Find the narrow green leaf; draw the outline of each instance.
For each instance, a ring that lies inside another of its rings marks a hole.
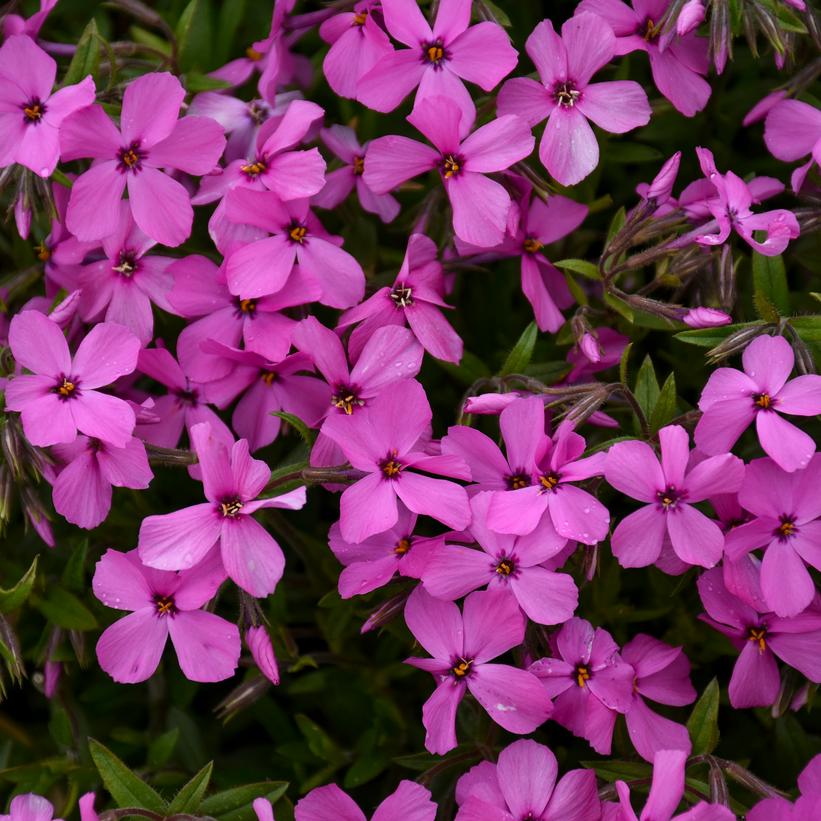
[[[614,216],[608,229],[606,241],[607,245],[613,237],[620,231],[624,224],[626,219],[626,212],[624,207],[620,207]]]
[[[345,754],[327,733],[320,726],[304,715],[299,714],[294,717],[298,727],[308,743],[308,747],[313,754],[323,761],[339,764],[345,760]]]
[[[587,295],[573,276],[570,271],[564,271],[564,276],[569,289],[576,302],[580,305],[587,305],[590,303]]]
[[[779,256],[770,257],[754,252],[752,258],[752,265],[754,285],[756,297],[760,294],[783,316],[788,316],[790,312],[790,305],[789,290],[783,258]]]
[[[206,798],[200,803],[199,816],[208,816],[216,818],[220,821],[242,821],[253,816],[251,805],[255,798],[264,797],[274,803],[283,795],[289,786],[288,782],[278,781],[265,781],[229,789],[214,794]]]
[[[246,0],[223,0],[219,5],[218,17],[217,21],[219,36],[215,38],[216,64],[221,65],[225,63],[233,53],[234,41],[239,24],[244,18]]]
[[[649,417],[659,397],[660,391],[652,361],[648,354],[644,360],[637,374],[635,382],[634,394],[645,416]]]
[[[94,763],[107,790],[120,807],[140,807],[165,815],[168,806],[161,796],[123,763],[113,752],[93,738],[89,738],[89,749]]]
[[[499,374],[503,376],[515,373],[522,373],[530,363],[535,345],[538,335],[538,329],[535,322],[531,322],[525,329],[508,355]]]
[[[208,91],[224,89],[230,87],[230,84],[226,82],[199,72],[189,71],[182,78],[184,86],[188,92],[193,94]]]
[[[694,755],[709,754],[714,750],[719,740],[718,717],[720,691],[717,679],[713,678],[703,692],[694,706],[687,723],[687,728],[692,742]]]
[[[619,370],[619,377],[621,383],[626,385],[628,382],[628,366],[629,358],[632,348],[633,342],[628,343],[623,351],[620,361]]]
[[[821,315],[811,315],[791,318],[789,322],[804,342],[817,342],[821,341]]]
[[[208,0],[191,0],[181,14],[176,29],[179,65],[183,71],[188,71],[193,68],[202,69],[207,69],[211,53],[211,31],[210,8]]]
[[[36,606],[54,625],[67,629],[80,630],[91,630],[97,628],[97,621],[93,614],[80,600],[77,596],[62,587],[55,585],[49,587],[46,598],[39,601]]]
[[[88,539],[84,538],[73,548],[62,575],[62,582],[65,587],[70,590],[79,593],[85,592],[86,587],[85,582],[85,564],[87,556],[89,544]]]
[[[632,324],[634,320],[634,316],[633,309],[622,300],[608,293],[604,293],[604,302],[611,308]]]
[[[491,372],[485,363],[478,357],[465,349],[461,360],[458,365],[438,359],[433,360],[436,364],[450,375],[454,379],[465,386],[470,386],[480,379],[491,377]]]
[[[758,325],[763,324],[760,322],[750,322],[709,328],[686,330],[675,334],[674,338],[686,343],[702,347],[711,348],[719,344],[730,335],[738,331]]]
[[[654,433],[669,422],[675,417],[677,408],[676,397],[676,386],[674,373],[671,372],[664,383],[654,406],[650,414],[649,422],[651,430]]]
[[[178,741],[180,732],[179,727],[175,727],[153,739],[149,745],[148,752],[148,764],[154,768],[159,768],[164,766],[168,761],[173,753]]]
[[[180,813],[196,814],[210,782],[213,769],[213,762],[209,762],[190,779],[179,791],[168,806],[167,814],[172,815]]]
[[[582,766],[594,770],[599,777],[608,782],[619,780],[628,781],[647,778],[651,775],[652,769],[650,764],[643,762],[639,762],[616,760],[608,760],[606,761],[581,761]]]
[[[632,436],[618,436],[595,445],[586,450],[584,455],[589,456],[601,451],[606,450],[615,444],[626,441],[635,441],[636,437]]]
[[[305,422],[298,417],[290,413],[283,411],[272,411],[271,414],[281,419],[289,424],[309,446],[312,446],[316,438],[316,432],[310,429]]]
[[[95,20],[91,19],[86,26],[77,44],[76,49],[62,82],[63,87],[78,83],[89,75],[95,76],[99,70],[100,58],[100,48],[101,40]]]
[[[57,167],[52,173],[52,180],[56,182],[64,187],[71,189],[73,186],[73,181],[63,172]]]
[[[510,28],[512,23],[508,15],[495,3],[490,0],[480,0],[480,2],[495,20],[500,25],[506,28]]]
[[[593,280],[601,280],[601,276],[597,266],[593,263],[580,259],[575,259],[571,258],[558,261],[554,263],[555,266],[564,270],[569,270]]]
[[[22,576],[11,588],[5,589],[0,588],[0,613],[6,613],[14,610],[21,606],[27,599],[32,589],[36,576],[38,561],[38,557],[35,557],[27,571]]]

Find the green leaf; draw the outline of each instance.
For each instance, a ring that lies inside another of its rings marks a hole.
[[[224,89],[231,86],[228,82],[218,79],[196,71],[188,71],[182,79],[183,84],[187,91],[193,94],[208,91]]]
[[[114,753],[93,738],[89,738],[89,749],[94,763],[107,790],[119,806],[144,808],[163,815],[166,815],[167,805],[161,796],[123,763]]]
[[[312,446],[316,438],[316,432],[310,429],[305,422],[298,417],[285,411],[272,411],[271,415],[278,417],[289,424],[296,431],[309,447]]]
[[[199,809],[202,800],[209,785],[213,769],[213,762],[209,762],[190,779],[179,791],[168,806],[167,814],[172,815],[180,813],[195,814]]]
[[[14,610],[21,606],[27,599],[32,589],[36,576],[38,561],[38,557],[35,557],[27,571],[22,576],[15,585],[7,589],[0,588],[0,613],[6,613]]]
[[[584,455],[589,456],[601,451],[608,449],[615,444],[626,441],[636,441],[636,437],[632,436],[618,436],[595,445],[586,450]]]
[[[651,431],[655,433],[674,418],[676,414],[677,405],[676,400],[676,386],[674,373],[671,372],[665,381],[650,415],[649,422]]]
[[[763,294],[771,304],[775,306],[781,315],[788,316],[790,312],[789,290],[783,258],[779,256],[770,257],[754,252],[752,258],[752,266],[755,292]]]
[[[244,821],[253,817],[252,802],[259,797],[268,798],[273,804],[285,793],[289,786],[288,782],[278,781],[265,781],[229,789],[214,794],[204,799],[200,804],[198,812],[200,816],[208,816],[216,818],[222,821]]]
[[[80,630],[91,630],[97,628],[97,621],[93,614],[80,600],[76,595],[59,586],[55,585],[49,587],[45,599],[40,600],[37,604],[38,609],[54,624],[65,629]]]
[[[80,593],[85,592],[85,563],[87,556],[89,543],[87,538],[83,538],[72,550],[63,572],[62,583],[68,589]]]
[[[95,76],[99,70],[100,58],[100,48],[101,40],[95,20],[91,19],[85,28],[77,44],[76,49],[62,82],[63,87],[75,84],[79,82],[89,75]]]
[[[207,69],[211,53],[211,31],[210,8],[207,0],[191,0],[181,14],[176,29],[179,66],[184,71],[188,71],[193,68]]]
[[[632,324],[634,320],[634,316],[633,309],[622,300],[609,293],[604,293],[604,302],[611,308]]]
[[[789,322],[804,342],[821,342],[821,315],[811,315],[791,318]]]
[[[135,25],[131,25],[129,29],[130,36],[135,42],[153,49],[171,58],[172,52],[171,44],[166,40],[150,31]]]
[[[719,699],[720,692],[717,680],[715,676],[705,689],[694,706],[687,723],[687,727],[693,746],[692,755],[710,754],[715,748],[719,739],[718,719]]]
[[[645,416],[649,417],[660,395],[660,391],[652,361],[648,354],[644,360],[639,370],[635,381],[634,394]]]
[[[608,161],[625,164],[632,163],[639,163],[656,162],[664,157],[663,153],[651,146],[639,143],[631,142],[608,142],[606,149],[606,156]]]
[[[570,271],[564,271],[564,276],[569,289],[576,302],[580,305],[587,305],[590,303],[587,295],[573,276]]]
[[[500,25],[506,28],[510,28],[512,23],[508,15],[495,3],[490,0],[481,0],[481,3],[495,20]]]
[[[239,25],[243,18],[245,10],[245,0],[224,0],[219,4],[218,29],[219,35],[216,39],[215,48],[215,64],[221,65],[227,62],[232,52],[233,42]]]
[[[525,329],[508,355],[500,371],[500,375],[504,376],[515,373],[522,373],[530,363],[535,345],[538,335],[538,329],[535,322],[531,322]]]
[[[632,348],[633,342],[628,343],[623,351],[620,361],[619,370],[619,377],[622,384],[626,385],[628,381],[628,366],[629,358]]]
[[[601,275],[597,266],[593,263],[580,259],[575,259],[571,258],[558,261],[554,263],[555,266],[564,270],[569,270],[579,274],[587,278],[595,280],[601,280]]]
[[[433,360],[437,365],[445,371],[453,378],[465,386],[470,386],[480,379],[490,378],[491,374],[490,370],[480,358],[465,349],[462,358],[458,365],[438,359]]]
[[[763,324],[760,322],[750,322],[748,323],[735,324],[710,328],[686,330],[675,334],[674,338],[686,343],[702,347],[711,348],[719,344],[730,335],[738,331],[758,325]]]
[[[71,189],[73,186],[73,181],[63,172],[57,167],[52,173],[51,179],[64,187]]]
[[[622,205],[615,214],[608,229],[606,240],[605,244],[609,244],[613,237],[620,231],[624,224],[626,219],[626,212],[624,207]]]
[[[617,780],[623,780],[628,781],[649,778],[652,772],[651,764],[639,762],[615,760],[607,761],[581,761],[582,766],[594,770],[599,777],[608,782],[613,782]]]
[[[339,764],[345,760],[345,754],[333,740],[320,726],[304,715],[299,714],[294,717],[297,725],[308,743],[309,750],[322,761]]]
[[[153,739],[148,748],[148,763],[151,767],[156,768],[162,767],[167,763],[174,751],[178,740],[180,731],[178,727],[175,727],[170,730]]]

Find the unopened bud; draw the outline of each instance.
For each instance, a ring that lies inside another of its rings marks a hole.
[[[248,629],[245,634],[245,641],[251,652],[255,662],[261,673],[272,683],[276,685],[280,683],[279,669],[273,646],[267,630],[262,624]]]
[[[723,311],[707,307],[698,307],[687,310],[682,318],[682,322],[693,328],[705,328],[716,327],[726,325],[732,323],[732,317]]]
[[[676,21],[676,31],[678,35],[682,37],[694,30],[705,20],[705,8],[701,0],[689,0],[682,9]]]
[[[362,626],[360,630],[361,635],[367,633],[388,623],[398,616],[403,610],[410,591],[406,590],[390,598],[374,611],[371,614]]]
[[[707,358],[712,364],[742,351],[751,343],[753,339],[765,333],[773,327],[770,323],[759,322],[731,334],[718,345],[707,352]]]

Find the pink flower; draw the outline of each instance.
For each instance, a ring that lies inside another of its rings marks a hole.
[[[296,804],[294,811],[295,821],[366,821],[366,816],[350,796],[333,783],[312,790]],[[397,789],[380,803],[371,817],[371,821],[434,821],[437,810],[436,804],[432,801],[430,791],[420,785],[408,780],[402,780]]]
[[[528,669],[541,680],[548,694],[554,701],[554,710],[551,718],[578,737],[587,739],[595,751],[603,755],[609,755],[617,713],[625,713],[631,706],[634,669],[620,658],[617,645],[608,632],[579,618],[571,618],[553,638],[558,657],[538,659]]]
[[[263,625],[249,627],[245,634],[245,640],[252,654],[254,661],[262,674],[276,686],[280,681],[279,669],[271,640],[267,630]]]
[[[462,0],[441,0],[433,27],[428,24],[415,0],[382,0],[381,5],[386,28],[392,37],[408,47],[386,54],[361,78],[357,86],[357,99],[368,107],[381,112],[392,111],[418,85],[415,106],[434,96],[448,97],[461,111],[466,131],[475,118],[475,107],[463,81],[477,84],[488,93],[516,66],[517,54],[503,29],[496,23],[486,21],[470,27],[470,5]]]
[[[447,600],[455,600],[484,585],[493,590],[501,590],[513,597],[529,619],[540,624],[560,624],[571,618],[578,604],[578,588],[570,575],[554,572],[541,565],[554,555],[550,543],[509,535],[497,534],[488,527],[487,514],[492,492],[481,492],[471,499],[472,520],[469,529],[480,550],[452,543],[445,544],[431,556],[422,574],[425,589],[433,596]]]
[[[601,808],[597,793],[595,773],[588,769],[577,769],[569,771],[558,780],[558,763],[555,756],[549,748],[529,739],[514,741],[500,752],[496,764],[484,760],[459,778],[456,787],[456,799],[460,806],[455,821],[518,821],[523,818],[532,821],[550,821],[562,819],[577,821],[599,821]]]
[[[631,665],[635,673],[632,701],[625,714],[627,729],[634,747],[645,760],[652,762],[655,754],[661,750],[669,749],[682,750],[688,754],[691,750],[691,743],[686,727],[654,712],[647,706],[645,699],[666,705],[681,706],[692,703],[696,697],[696,693],[690,681],[690,664],[681,647],[672,647],[646,634],[639,634],[623,647],[621,655],[624,661]]]
[[[806,467],[815,452],[815,444],[812,437],[785,420],[780,414],[814,416],[821,412],[821,376],[804,375],[788,381],[794,365],[794,353],[788,341],[782,337],[765,335],[755,338],[742,353],[743,372],[732,368],[719,368],[712,373],[702,392],[698,407],[703,413],[694,432],[695,442],[702,452],[713,455],[730,450],[744,430],[754,421],[761,446],[779,467],[789,472]]]
[[[263,597],[273,592],[284,570],[284,557],[278,544],[251,515],[264,507],[299,509],[305,505],[306,494],[304,486],[275,498],[255,499],[270,479],[270,471],[264,462],[250,458],[247,440],[236,441],[231,450],[211,436],[209,424],[198,424],[191,429],[192,445],[197,454],[202,471],[206,502],[165,515],[149,516],[141,523],[138,546],[140,557],[147,566],[163,570],[185,570],[198,565],[217,543],[228,576],[240,587],[252,596]]]
[[[453,211],[453,229],[457,237],[468,243],[484,248],[498,245],[503,239],[510,207],[510,196],[502,185],[485,175],[506,169],[532,152],[534,140],[525,121],[513,115],[502,116],[481,127],[464,139],[462,135],[468,130],[464,115],[452,100],[441,96],[431,96],[419,102],[407,120],[433,144],[434,148],[403,136],[389,136],[377,138],[370,143],[365,159],[364,182],[377,194],[387,193],[405,181],[422,173],[436,169],[440,175]]]
[[[76,85],[67,86],[52,93],[57,71],[57,63],[25,34],[15,34],[7,39],[0,48],[0,93],[2,97],[2,109],[0,113],[0,168],[17,162],[45,179],[52,174],[60,157],[60,135],[64,118],[94,102],[96,85],[90,75]]]
[[[783,471],[770,459],[755,459],[747,466],[744,481],[739,492],[739,503],[756,518],[729,531],[726,538],[725,549],[730,560],[737,561],[754,549],[765,547],[761,570],[761,590],[768,609],[783,617],[795,616],[811,605],[817,589],[804,563],[821,570],[821,499],[817,491],[821,477],[821,454],[814,454],[806,468],[789,473]]]
[[[95,326],[83,340],[72,359],[65,337],[56,323],[37,311],[24,311],[12,317],[9,333],[9,343],[16,362],[33,373],[9,380],[5,393],[6,409],[20,412],[25,433],[31,444],[42,446],[74,442],[78,431],[116,447],[124,447],[131,437],[135,422],[134,412],[126,401],[96,390],[135,370],[140,341],[123,326],[113,323],[101,323]]]
[[[36,40],[42,27],[50,13],[57,4],[58,0],[39,0],[39,10],[26,19],[16,14],[5,14],[2,20],[2,32],[5,39],[17,34],[23,34]]]
[[[44,797],[31,793],[16,795],[11,801],[9,807],[9,815],[2,816],[3,820],[14,821],[52,821],[54,810],[53,805]],[[62,821],[59,819],[54,819],[54,821]]]
[[[526,49],[538,71],[540,82],[527,78],[516,78],[505,83],[498,96],[497,107],[500,114],[517,114],[531,127],[547,118],[547,123],[539,148],[540,159],[552,176],[563,185],[577,184],[598,166],[599,156],[598,143],[588,120],[611,133],[624,133],[649,123],[651,113],[645,92],[635,81],[590,82],[592,76],[616,55],[616,39],[608,23],[595,14],[581,13],[564,23],[559,38],[550,20],[540,22],[527,40]]]
[[[344,491],[340,503],[340,529],[344,540],[357,544],[394,526],[398,519],[397,497],[414,513],[431,516],[451,528],[462,529],[470,520],[470,510],[465,489],[453,482],[422,475],[421,471],[463,479],[469,479],[467,467],[460,458],[447,455],[429,455],[418,448],[420,439],[430,425],[432,412],[422,386],[414,380],[406,379],[395,383],[391,390],[382,392],[366,410],[349,417],[339,414],[328,416],[322,430],[339,446],[354,468],[364,471],[367,475]]]
[[[771,613],[760,613],[732,594],[725,587],[720,569],[716,568],[705,573],[697,580],[698,591],[707,614],[699,617],[712,627],[727,636],[741,653],[734,667],[729,686],[730,703],[736,709],[772,705],[778,696],[780,679],[776,658],[797,670],[815,683],[821,682],[821,613],[812,609],[792,618],[780,618]]]
[[[135,222],[148,237],[167,246],[179,246],[191,233],[193,213],[186,188],[159,169],[172,168],[190,174],[206,174],[214,168],[225,146],[222,127],[210,118],[192,117],[177,118],[186,92],[177,78],[167,73],[150,73],[133,80],[125,89],[119,131],[99,104],[83,109],[64,124],[60,136],[63,160],[91,157],[98,161],[74,182],[67,212],[67,227],[81,240],[99,239],[115,232],[119,218],[119,203],[126,188]]]
[[[698,307],[687,310],[680,320],[692,328],[701,328],[718,327],[732,323],[732,317],[723,311],[706,307]]]
[[[169,635],[174,646],[181,669],[189,680],[203,682],[220,681],[233,676],[241,653],[239,631],[235,625],[201,608],[214,597],[226,576],[218,555],[215,550],[195,568],[181,573],[152,570],[141,563],[135,550],[124,553],[109,549],[97,563],[92,585],[95,596],[108,607],[132,612],[106,629],[100,637],[96,648],[99,665],[118,683],[136,683],[147,680],[157,668]]]
[[[794,804],[781,797],[766,798],[754,805],[746,816],[747,821],[800,821],[817,817],[821,811],[821,755],[815,755],[798,776],[798,787],[801,793]]]
[[[438,682],[435,691],[423,706],[423,721],[426,731],[425,747],[429,752],[443,754],[457,746],[455,727],[456,709],[468,690],[497,724],[512,733],[525,734],[532,732],[551,715],[552,705],[543,687],[532,673],[509,665],[488,663],[498,656],[521,644],[524,638],[525,621],[514,600],[500,591],[473,592],[466,598],[462,614],[454,603],[435,599],[418,586],[408,599],[405,609],[405,622],[419,644],[434,658],[408,658],[407,663],[433,674]]]
[[[659,430],[661,462],[648,444],[639,441],[621,442],[612,446],[607,455],[604,471],[605,478],[615,488],[630,497],[647,504],[623,519],[616,528],[611,539],[612,551],[623,567],[643,567],[657,562],[667,539],[678,558],[686,564],[711,567],[719,561],[723,551],[724,537],[717,524],[692,505],[718,493],[738,491],[744,476],[744,463],[728,452],[708,458],[688,470],[689,449],[687,432],[681,426],[671,425]]]
[[[796,193],[800,189],[813,163],[821,166],[821,110],[806,103],[796,100],[780,100],[769,110],[765,123],[764,139],[768,149],[777,158],[789,163],[811,154],[809,161],[795,170],[791,180],[792,188]]]

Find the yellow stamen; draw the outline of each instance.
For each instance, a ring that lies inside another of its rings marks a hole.
[[[469,673],[472,662],[461,658],[451,669],[454,676],[458,678],[463,678]]]
[[[44,242],[35,246],[36,255],[39,261],[44,262],[48,261],[51,256],[51,252]]]
[[[289,230],[289,236],[294,243],[302,244],[307,234],[307,228],[302,225],[297,225]]]
[[[523,244],[523,248],[525,252],[530,254],[534,254],[541,250],[544,246],[544,244],[536,238],[532,237],[526,238]]]
[[[354,17],[351,25],[360,27],[364,25],[367,19],[368,12],[365,10],[358,12],[354,13]]]
[[[270,386],[275,381],[277,376],[276,372],[272,371],[263,371],[261,379],[266,384]]]
[[[509,576],[513,572],[514,568],[513,562],[509,559],[502,559],[497,566],[495,572],[500,575]]]
[[[255,177],[263,173],[267,170],[267,166],[264,160],[256,160],[255,162],[243,165],[239,169],[249,177]]]
[[[444,160],[443,165],[444,178],[450,178],[460,173],[461,167],[459,160],[452,155],[447,155]]]
[[[353,168],[354,174],[358,176],[364,174],[364,157],[359,156],[355,156],[353,160]]]
[[[62,383],[58,386],[57,391],[58,395],[65,397],[69,397],[74,393],[76,389],[76,385],[70,381],[66,378],[63,378]]]
[[[769,394],[764,393],[754,396],[754,404],[760,408],[765,409],[769,409],[772,405],[772,400]]]
[[[403,556],[408,553],[411,548],[411,542],[409,538],[404,538],[399,540],[399,541],[394,549],[394,553],[399,556]]]
[[[239,307],[241,312],[245,314],[253,314],[256,310],[257,304],[255,299],[241,299],[239,303]]]
[[[255,62],[261,60],[264,55],[251,46],[246,49],[246,54],[247,58]]]
[[[554,474],[550,474],[546,475],[539,475],[539,484],[546,490],[553,490],[558,485],[560,480],[558,475]]]
[[[585,686],[585,682],[589,680],[591,676],[586,666],[581,665],[576,668],[576,679],[578,686],[583,688]]]
[[[428,61],[435,64],[444,59],[444,50],[441,44],[433,44],[428,47],[426,52]]]
[[[160,597],[155,600],[157,610],[159,615],[168,615],[174,611],[174,600],[170,597]]]
[[[23,110],[25,117],[32,122],[37,122],[42,119],[43,114],[42,105],[38,102],[34,102],[29,105],[24,107]]]
[[[240,512],[244,504],[240,500],[236,499],[220,503],[220,509],[223,516],[232,518],[237,516]]]
[[[402,467],[401,463],[391,459],[382,464],[382,470],[385,475],[390,478],[395,478],[401,471]]]
[[[766,650],[766,643],[765,639],[766,633],[766,629],[760,628],[750,628],[749,633],[748,640],[754,642],[758,642],[759,652],[762,653]]]

